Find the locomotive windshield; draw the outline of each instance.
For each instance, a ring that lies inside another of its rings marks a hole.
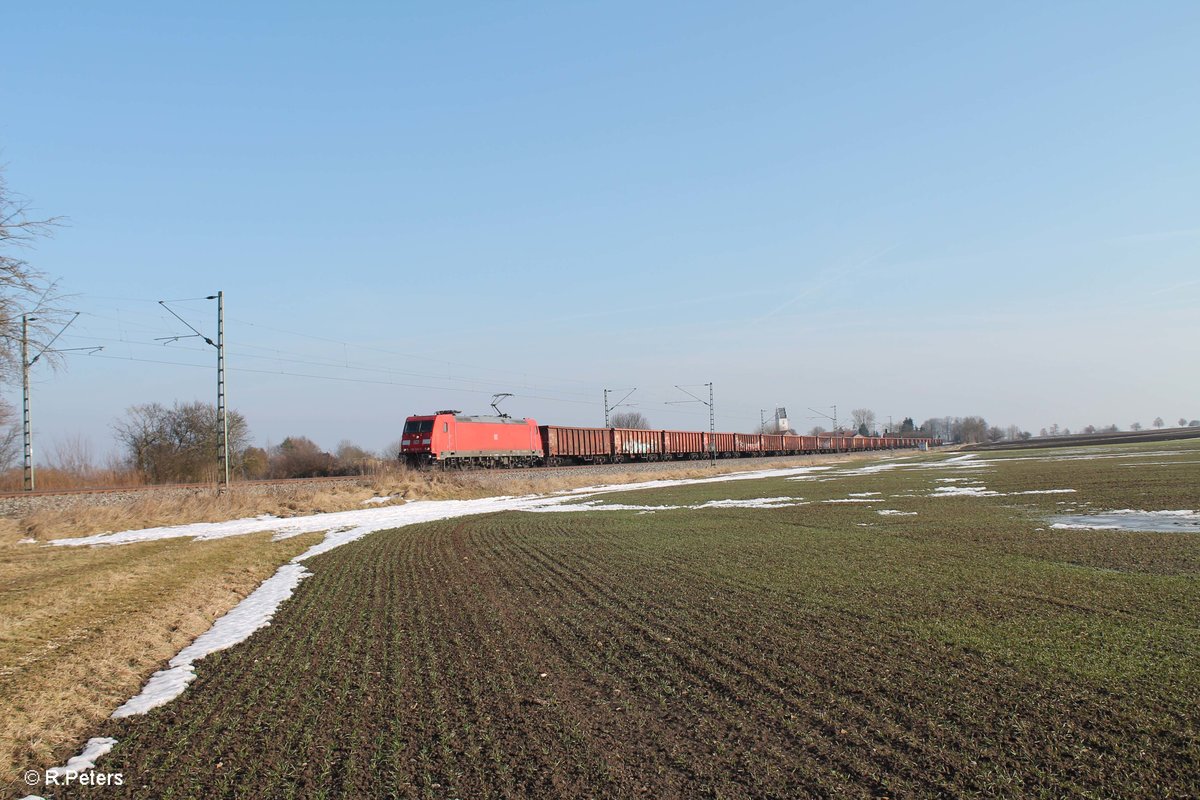
[[[412,420],[406,421],[403,431],[404,434],[424,434],[431,433],[433,428],[433,419],[428,420]]]

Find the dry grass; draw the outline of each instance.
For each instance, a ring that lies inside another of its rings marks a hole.
[[[140,473],[129,469],[113,468],[88,469],[84,471],[63,469],[52,467],[38,467],[35,474],[36,486],[39,491],[57,491],[100,487],[109,488],[121,488],[142,486],[146,484]],[[22,491],[24,484],[24,476],[22,468],[13,468],[0,474],[0,491],[9,492]]]
[[[147,677],[273,573],[278,566],[320,538],[315,534],[272,543],[269,535],[263,534],[203,542],[180,539],[104,548],[0,547],[0,704],[6,712],[0,719],[0,784],[16,779],[18,769],[50,766],[71,756],[84,735],[130,696],[136,694]]]

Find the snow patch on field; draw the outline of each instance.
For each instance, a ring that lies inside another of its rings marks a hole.
[[[81,754],[70,759],[65,766],[53,768],[46,771],[47,777],[61,777],[67,772],[81,772],[93,768],[95,760],[109,752],[116,743],[116,739],[109,737],[96,737],[89,740]]]
[[[983,497],[1055,494],[1074,493],[1078,490],[1069,488],[1019,491],[1006,493],[990,490],[981,484],[971,485],[950,485],[937,487],[927,496],[932,497],[943,497],[960,496]]]
[[[857,497],[850,497],[852,498],[835,499],[831,499],[820,501],[823,503],[831,504],[852,503],[879,503],[884,502],[883,499],[872,499]]]
[[[1063,515],[1051,517],[1053,529],[1099,530],[1122,530],[1160,532],[1200,532],[1200,512],[1192,510],[1167,510],[1151,511],[1128,509],[1122,509],[1100,513],[1081,515]]]
[[[989,490],[982,486],[939,486],[928,496],[935,497],[970,496],[972,497],[991,496],[1002,496],[1002,493]]]
[[[710,508],[779,508],[806,504],[801,498],[783,497],[776,498],[761,498],[745,500],[716,500],[707,502],[694,507],[699,509]]]
[[[917,512],[912,512],[890,509],[879,509],[876,513],[880,515],[891,516],[913,516],[917,515]]]
[[[394,499],[394,496],[382,496],[378,497],[373,497],[362,501],[362,505],[376,505],[386,503]]]
[[[776,497],[770,498],[712,500],[700,504],[678,505],[657,505],[651,506],[614,503],[610,504],[604,503],[600,500],[594,500],[577,503],[531,507],[522,510],[537,513],[551,513],[593,511],[637,511],[641,513],[651,513],[670,510],[697,510],[715,508],[782,508],[809,504],[798,497]]]
[[[299,563],[290,563],[283,566],[233,609],[215,622],[212,627],[170,660],[168,669],[154,673],[141,692],[113,712],[112,717],[119,718],[145,713],[176,698],[196,676],[193,663],[212,653],[227,648],[248,638],[252,633],[268,624],[282,601],[291,595],[302,579],[311,573]]]
[[[851,497],[868,497],[879,496],[883,493],[879,492],[860,492],[856,493],[849,493],[848,496]]]

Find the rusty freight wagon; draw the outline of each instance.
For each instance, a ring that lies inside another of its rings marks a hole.
[[[762,449],[761,437],[760,434],[739,434],[734,434],[735,446],[736,451],[740,454],[748,454],[755,455],[759,454]]]
[[[548,466],[555,466],[572,463],[603,463],[611,460],[612,446],[612,433],[610,429],[555,426],[540,426],[540,432],[545,461]]]
[[[664,454],[668,457],[678,459],[696,459],[702,457],[705,453],[704,440],[706,435],[702,432],[680,431],[663,431],[663,446]]]
[[[617,428],[611,428],[613,462],[640,460],[658,460],[662,457],[663,449],[662,436],[663,432],[659,430],[652,430]]]
[[[706,439],[707,449],[714,451],[717,457],[734,457],[737,453],[735,442],[735,434],[729,433],[714,433],[712,434],[705,434]]]
[[[775,434],[763,434],[761,437],[761,449],[764,455],[781,455],[785,453],[784,436]]]

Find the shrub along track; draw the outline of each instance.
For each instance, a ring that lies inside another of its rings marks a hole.
[[[916,584],[903,597],[878,598],[864,574],[893,556],[896,540],[820,527],[821,516],[851,512],[827,507],[798,516],[795,509],[638,514],[499,514],[380,533],[311,560],[313,573],[268,627],[242,645],[200,662],[198,680],[179,699],[145,717],[110,723],[100,732],[121,742],[99,768],[125,774],[130,794],[169,798],[254,796],[287,797],[866,796],[1117,796],[1186,794],[1197,787],[1196,711],[1179,702],[1179,686],[1137,694],[1024,668],[930,636],[908,623],[910,615],[936,613],[937,596]],[[918,573],[957,569],[971,560],[957,543],[929,539],[905,567]],[[79,791],[80,795],[116,797],[112,787]],[[984,594],[971,602],[987,612],[991,600]]]

